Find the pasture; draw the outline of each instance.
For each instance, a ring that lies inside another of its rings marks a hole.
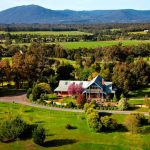
[[[15,141],[10,143],[0,143],[0,150],[29,150],[27,149],[34,150],[44,150],[48,149],[59,150],[71,150],[69,149],[76,150],[101,150],[99,149],[108,150],[132,150],[130,149],[139,150],[146,150],[150,149],[150,145],[149,141],[150,137],[150,134],[146,133],[147,134],[133,134],[126,132],[101,133],[95,133],[88,127],[87,122],[83,113],[76,113],[68,112],[54,111],[37,108],[30,107],[17,104],[13,103],[12,104],[8,103],[0,103],[0,118],[7,117],[7,115],[14,115],[19,114],[27,123],[32,124],[38,124],[42,126],[46,129],[46,141],[44,146],[39,146],[33,143],[32,139],[20,140]],[[126,115],[112,115],[112,117],[117,119],[119,123],[123,123]],[[68,123],[77,128],[70,130],[66,129],[65,127]]]
[[[142,40],[144,41],[136,40],[122,40],[118,41],[93,41],[89,42],[91,41],[87,42],[64,42],[56,43],[61,45],[65,48],[70,49],[87,48],[91,48],[104,47],[110,46],[117,45],[120,43],[123,43],[121,44],[125,46],[130,45],[128,46],[133,45],[145,44],[150,43],[150,40],[144,40],[146,41]]]
[[[44,35],[42,36],[47,35],[56,35],[54,36],[63,35],[91,35],[93,34],[79,31],[24,31],[12,32],[8,32],[0,31],[0,34],[4,34],[9,33],[14,35],[15,34],[23,34],[38,35]]]

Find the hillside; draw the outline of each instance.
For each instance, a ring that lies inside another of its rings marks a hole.
[[[148,10],[143,11],[141,10],[133,10],[129,9],[121,10],[101,10],[87,11],[83,11],[63,10],[53,10],[44,8],[40,6],[34,5],[29,5],[25,6],[20,6],[8,9],[0,12],[0,23],[10,24],[11,23],[42,23],[61,24],[75,24],[80,23],[78,24],[85,23],[125,23],[150,22],[150,11]]]

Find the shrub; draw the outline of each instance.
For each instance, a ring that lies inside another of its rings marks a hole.
[[[27,91],[27,97],[28,99],[31,93],[32,93],[32,89],[30,87]]]
[[[84,104],[84,109],[85,113],[86,113],[89,107],[89,104],[87,103]]]
[[[109,131],[116,130],[118,125],[116,120],[108,116],[103,116],[105,117],[101,117],[100,120],[103,127],[102,128],[103,131]]]
[[[73,103],[73,102],[69,102],[66,106],[68,108],[73,108],[77,106]]]
[[[17,116],[18,117],[16,117],[12,119],[9,118],[3,121],[2,122],[0,125],[0,140],[3,142],[9,142],[16,139],[16,138],[20,138],[18,137],[23,136],[24,132],[26,131],[27,125],[21,118]]]
[[[116,102],[118,101],[116,94],[114,94],[113,101]]]
[[[33,101],[33,95],[31,93],[29,96],[29,100],[32,101]]]
[[[33,97],[33,101],[35,101],[41,97],[39,96],[43,93],[50,93],[51,92],[51,88],[50,88],[49,84],[45,83],[41,83],[37,84],[33,87],[32,92]]]
[[[88,124],[90,128],[91,128],[96,132],[100,132],[102,127],[102,125],[99,120],[99,116],[97,112],[93,111],[95,112],[90,112],[92,113],[88,114],[87,119]]]
[[[47,94],[43,93],[40,95],[40,100],[48,100],[48,98]]]
[[[90,107],[90,108],[87,109],[86,114],[87,115],[92,114],[90,113],[95,112],[95,109]]]
[[[33,130],[33,135],[32,135],[34,143],[38,144],[39,145],[43,145],[43,144],[45,140],[45,129],[39,126]]]
[[[119,110],[124,111],[122,110],[127,110],[129,106],[129,105],[127,101],[128,100],[121,99],[118,104],[118,106],[117,106]]]
[[[40,98],[40,94],[41,94],[40,88],[36,85],[35,85],[32,90],[32,100],[35,101]]]
[[[83,108],[85,103],[86,103],[86,99],[85,95],[81,94],[79,94],[77,98],[77,104],[79,108]]]
[[[139,128],[141,125],[141,118],[139,114],[130,114],[130,116],[129,114],[125,120],[125,123],[124,123],[126,127],[128,130],[129,131],[133,133],[135,133],[139,132]]]

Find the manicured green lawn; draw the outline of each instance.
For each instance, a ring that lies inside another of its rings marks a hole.
[[[139,99],[132,99],[128,101],[130,103],[128,104],[135,105],[143,105],[144,103],[144,98],[143,100]]]
[[[150,85],[146,86],[148,87],[144,87],[137,90],[135,90],[129,93],[131,99],[143,99],[144,101],[144,97],[147,95],[149,98],[150,96]]]
[[[150,138],[150,134],[132,134],[125,132],[102,133],[95,133],[90,130],[84,117],[84,113],[77,113],[53,111],[37,108],[30,107],[16,104],[0,103],[0,119],[3,115],[5,117],[10,113],[14,115],[19,114],[30,124],[40,124],[45,128],[47,133],[45,147],[39,146],[33,143],[31,139],[24,140],[20,140],[10,143],[4,144],[6,143],[0,143],[0,150],[44,150],[48,149],[57,150],[113,150],[146,150],[150,149],[150,144],[149,140]],[[124,115],[112,115],[112,117],[117,119],[121,123],[123,122],[126,116]],[[78,128],[77,129],[69,130],[65,129],[65,125],[68,123]]]

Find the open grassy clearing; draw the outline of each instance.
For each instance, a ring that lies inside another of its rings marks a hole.
[[[71,60],[63,58],[50,58],[50,59],[59,61],[61,64],[69,64],[76,68],[80,67],[79,66],[76,62],[76,61]]]
[[[146,94],[149,98],[150,96],[150,85],[146,86],[148,87],[144,87],[140,89],[136,90],[133,91],[129,93],[130,95],[131,100],[132,99],[137,99],[135,100],[140,99],[144,99],[144,98]]]
[[[127,34],[137,34],[146,35],[148,33],[143,31],[142,31],[139,31],[135,32],[130,32]]]
[[[31,139],[24,140],[20,140],[10,143],[4,144],[6,143],[0,143],[0,150],[7,150],[5,149],[14,150],[41,150],[45,149],[64,150],[71,150],[69,149],[76,150],[101,150],[99,149],[108,150],[127,150],[131,149],[142,150],[150,149],[150,145],[149,141],[150,137],[150,134],[132,134],[124,132],[102,133],[95,133],[90,130],[84,117],[84,113],[77,113],[65,112],[53,111],[36,108],[15,104],[0,103],[0,119],[2,116],[6,116],[10,113],[14,115],[17,114],[21,115],[24,120],[30,124],[39,124],[46,128],[46,133],[47,133],[45,146],[43,147],[37,145],[33,143]],[[117,114],[111,116],[117,119],[119,123],[123,123],[124,119],[125,119],[126,115],[115,115]],[[68,123],[78,128],[77,129],[69,130],[65,129],[65,125]]]
[[[70,49],[85,48],[93,48],[102,47],[100,46],[104,47],[108,46],[117,45],[120,43],[122,43],[122,45],[134,45],[143,44],[150,43],[150,40],[144,40],[146,41],[142,40],[144,41],[136,40],[125,40],[121,41],[101,41],[85,42],[65,42],[57,43],[61,45],[65,48]]]
[[[130,45],[129,46],[135,45],[144,44],[150,43],[150,40],[122,40],[118,41],[96,41],[80,42],[65,42],[49,43],[44,43],[47,44],[58,44],[62,46],[67,49],[71,49],[86,48],[90,48],[105,47],[109,46],[118,45],[120,43],[122,43],[122,45],[126,46]],[[14,45],[25,45],[29,46],[31,44],[29,43],[19,43],[15,44],[14,42]],[[4,44],[0,44],[1,45],[5,47],[5,45]]]
[[[91,33],[89,33],[78,31],[26,31],[12,32],[8,32],[0,31],[0,34],[4,34],[8,33],[13,34],[24,34],[39,35],[91,35]]]

